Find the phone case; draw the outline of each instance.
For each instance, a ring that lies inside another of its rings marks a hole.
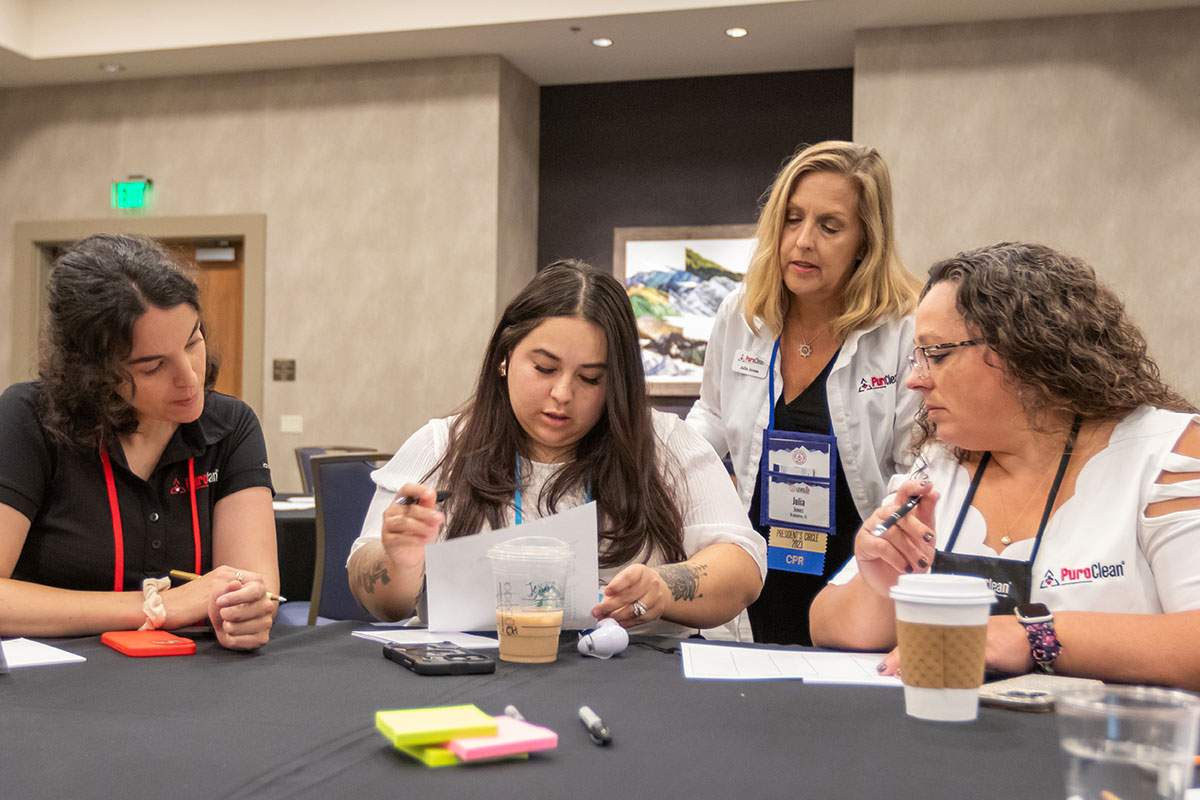
[[[383,646],[383,656],[418,674],[427,675],[456,675],[493,673],[496,667],[495,660],[489,655],[459,647],[448,642],[423,645],[404,645],[397,643],[389,643]]]
[[[102,643],[128,656],[137,657],[146,657],[192,655],[196,650],[195,641],[160,630],[144,630],[142,631],[112,631],[101,634]]]

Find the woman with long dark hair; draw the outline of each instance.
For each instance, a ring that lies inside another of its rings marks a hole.
[[[721,624],[734,617],[758,595],[766,563],[762,539],[748,526],[733,487],[710,446],[675,417],[650,411],[632,310],[620,282],[577,261],[559,261],[542,270],[505,310],[487,347],[472,401],[454,418],[432,420],[411,437],[375,478],[379,488],[348,563],[351,590],[367,609],[382,619],[398,619],[414,613],[423,581],[425,545],[440,538],[465,536],[545,515],[595,499],[600,515],[599,552],[604,598],[592,612],[598,618],[611,617],[628,627],[663,619],[653,630],[678,633]],[[435,504],[436,488],[451,493],[441,509]],[[398,496],[419,498],[419,503],[403,505],[392,502]]]
[[[39,381],[12,385],[0,397],[0,633],[7,635],[67,636],[137,628],[180,628],[210,621],[223,646],[253,650],[267,641],[276,606],[267,593],[279,591],[269,471],[262,432],[255,414],[241,401],[212,391],[217,365],[207,352],[197,285],[160,245],[142,238],[100,234],[76,243],[59,258],[50,275],[48,318],[41,344]],[[201,578],[170,589],[165,576],[173,569],[200,574]]]
[[[986,657],[989,668],[1012,673],[1039,670],[1118,681],[1200,688],[1200,419],[1194,406],[1163,383],[1143,337],[1116,297],[1084,262],[1037,244],[1004,243],[965,252],[933,266],[916,315],[916,343],[908,385],[923,397],[917,444],[923,461],[923,479],[892,478],[893,493],[855,536],[855,558],[814,601],[812,614],[813,638],[821,646],[879,650],[895,645],[895,611],[888,591],[902,573],[930,571],[974,575],[987,579],[997,596],[987,630]],[[921,499],[915,511],[878,536],[875,527],[913,495]],[[895,654],[883,666],[896,670]]]

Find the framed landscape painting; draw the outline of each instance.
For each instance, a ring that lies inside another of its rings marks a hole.
[[[698,397],[704,357],[715,314],[722,301],[742,283],[754,251],[754,224],[710,226],[614,228],[613,273],[624,284],[634,310],[649,393],[658,396]]]

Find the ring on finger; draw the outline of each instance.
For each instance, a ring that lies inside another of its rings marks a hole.
[[[234,579],[235,580],[240,583],[244,583],[245,581],[243,573],[240,570],[235,572]]]
[[[635,618],[639,618],[643,616],[647,613],[647,607],[639,600],[632,603],[632,610]]]

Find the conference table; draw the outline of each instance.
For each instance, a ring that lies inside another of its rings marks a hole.
[[[708,681],[683,678],[680,655],[636,645],[607,662],[574,653],[574,634],[564,634],[557,662],[545,666],[499,663],[494,675],[421,677],[383,658],[380,644],[350,636],[365,623],[341,622],[313,628],[275,627],[270,644],[253,654],[225,651],[211,638],[201,638],[194,656],[136,659],[111,651],[95,637],[47,641],[87,659],[85,663],[15,670],[0,679],[0,798],[13,798],[383,798],[669,798],[743,800],[750,798],[1063,798],[1062,763],[1053,716],[984,708],[972,723],[931,723],[905,717],[899,688],[809,685],[796,681]],[[522,760],[431,769],[398,752],[374,730],[374,711],[384,709],[472,703],[495,715],[512,703],[530,720],[558,732],[559,747]],[[593,745],[576,715],[584,703],[594,709],[612,730],[612,745]]]

